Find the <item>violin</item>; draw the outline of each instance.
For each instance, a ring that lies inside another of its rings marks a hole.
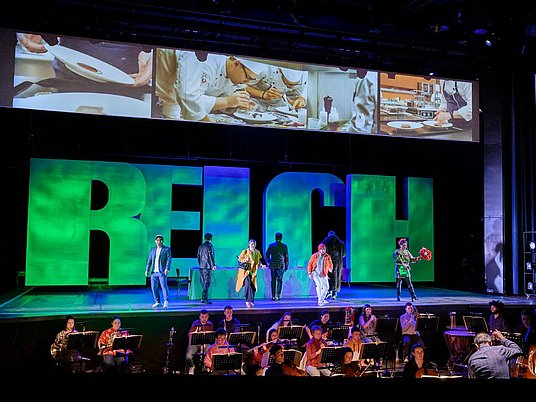
[[[282,371],[284,375],[293,376],[300,376],[298,377],[308,376],[307,372],[298,368],[298,367],[293,364],[289,363],[282,363]]]
[[[427,369],[423,367],[419,369],[418,369],[415,375],[415,378],[420,378],[424,375],[435,376],[439,377],[439,374],[437,370],[431,369]]]

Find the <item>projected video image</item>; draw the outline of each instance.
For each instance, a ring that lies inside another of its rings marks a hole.
[[[50,35],[16,33],[14,89],[13,107],[45,110],[134,117],[150,117],[151,104],[152,48],[145,49],[138,45],[125,44]]]

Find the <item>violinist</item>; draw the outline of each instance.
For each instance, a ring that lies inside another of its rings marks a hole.
[[[428,360],[425,350],[423,346],[419,344],[415,344],[411,349],[411,354],[408,361],[405,365],[403,371],[403,378],[419,378],[423,375],[433,375],[438,376],[437,366],[433,363]]]
[[[265,371],[264,376],[308,376],[305,372],[296,367],[294,364],[285,362],[285,358],[284,351],[283,347],[279,344],[274,344],[270,349],[269,353],[273,358],[273,362]]]
[[[342,350],[341,373],[344,377],[360,377],[361,373],[361,366],[359,361],[353,360],[354,353],[350,346],[345,346]]]

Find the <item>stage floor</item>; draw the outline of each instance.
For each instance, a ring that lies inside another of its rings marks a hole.
[[[70,314],[78,317],[93,316],[109,316],[113,314],[130,315],[191,314],[205,308],[211,311],[223,311],[224,305],[231,305],[237,314],[263,314],[289,310],[293,312],[319,310],[316,298],[292,298],[275,301],[268,299],[256,299],[254,309],[247,309],[244,300],[213,300],[211,305],[203,304],[198,300],[188,300],[187,290],[184,286],[177,293],[177,287],[170,287],[169,307],[165,309],[161,308],[152,308],[153,301],[150,287],[121,287],[113,288],[101,285],[81,289],[28,287],[0,296],[0,319],[5,320],[56,318]],[[525,307],[536,307],[536,298],[528,298],[524,295],[518,296],[502,296],[476,293],[432,287],[424,287],[416,284],[416,291],[419,298],[415,303],[421,313],[450,310],[471,310],[487,312],[488,304],[491,300],[500,299],[505,305],[506,309],[513,309],[517,311]],[[407,289],[403,289],[401,301],[396,301],[396,290],[393,285],[373,285],[354,284],[343,287],[338,298],[329,302],[324,308],[331,310],[342,310],[351,305],[358,313],[365,303],[371,304],[375,312],[392,311],[403,313],[404,303],[411,300]]]

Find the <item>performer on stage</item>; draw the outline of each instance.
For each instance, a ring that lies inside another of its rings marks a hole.
[[[400,298],[403,280],[405,282],[411,296],[411,301],[418,300],[412,284],[410,271],[411,271],[410,263],[417,263],[422,257],[414,257],[408,249],[408,243],[407,239],[403,238],[398,241],[399,249],[394,250],[393,257],[395,260],[395,273],[397,293],[397,301],[400,301]]]
[[[204,242],[198,248],[197,255],[198,265],[199,263],[200,278],[202,289],[201,303],[212,304],[212,303],[208,298],[208,292],[211,282],[212,271],[216,269],[214,248],[212,242],[213,234],[208,232],[204,234]]]
[[[248,248],[243,250],[238,257],[238,261],[241,263],[247,263],[247,269],[238,269],[235,289],[238,293],[243,286],[245,290],[246,308],[254,308],[254,299],[257,288],[257,271],[258,267],[265,268],[264,259],[260,251],[256,249],[256,240],[250,239],[248,243]]]
[[[345,243],[336,235],[335,231],[329,231],[327,237],[322,242],[326,247],[326,252],[331,258],[333,265],[333,272],[328,273],[329,289],[326,299],[336,299],[341,289],[341,283],[343,263],[343,259],[346,254],[346,250]]]
[[[326,247],[322,242],[318,246],[318,251],[311,256],[307,268],[309,278],[315,281],[318,306],[321,307],[328,303],[326,300],[329,288],[328,273],[333,271],[333,264],[330,256],[326,251]]]
[[[265,255],[268,267],[270,268],[271,278],[272,301],[279,301],[281,297],[284,272],[288,270],[289,260],[288,248],[286,244],[282,243],[282,233],[278,232],[275,235],[275,242],[271,243],[267,249]]]
[[[156,246],[151,249],[148,260],[147,261],[145,275],[151,277],[151,288],[154,300],[153,308],[161,307],[160,288],[162,292],[163,304],[164,309],[168,307],[169,290],[168,288],[167,279],[171,266],[172,258],[171,249],[163,244],[164,242],[164,238],[161,234],[157,234],[155,237]]]

